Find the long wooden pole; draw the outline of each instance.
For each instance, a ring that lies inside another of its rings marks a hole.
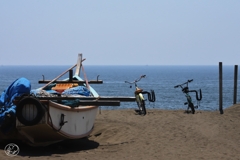
[[[68,72],[70,70],[77,66],[77,64],[76,64],[70,68],[55,78],[48,83],[44,86],[40,88],[41,90],[48,86],[50,84],[58,79]],[[82,60],[82,61],[83,62],[85,59]]]
[[[235,65],[234,70],[234,87],[233,100],[233,104],[236,104],[237,102],[237,86],[238,72],[238,65]]]
[[[39,89],[41,89],[41,90],[48,86],[50,84],[58,79],[68,72],[70,70],[74,68],[77,64],[76,64],[70,68],[55,78],[48,83]]]
[[[222,62],[219,62],[219,108],[220,114],[223,114],[223,108],[222,110],[223,103],[222,88]]]

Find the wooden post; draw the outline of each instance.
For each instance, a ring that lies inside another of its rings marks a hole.
[[[219,62],[219,108],[220,114],[223,114],[223,110],[222,107],[223,103],[222,88],[222,62]]]
[[[82,61],[82,53],[80,53],[79,55],[78,53],[78,58],[77,65],[76,69],[75,74],[76,75],[80,76],[81,67],[83,59]],[[84,58],[84,60],[85,60],[85,59]]]
[[[73,78],[73,70],[71,70],[73,69],[69,70],[69,81],[72,82]]]
[[[233,104],[236,104],[237,102],[237,86],[238,72],[238,65],[235,65],[234,70],[234,87],[233,100]]]

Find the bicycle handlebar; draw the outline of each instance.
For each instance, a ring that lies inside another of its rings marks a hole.
[[[147,77],[145,76],[147,75],[141,75],[140,78],[139,78],[132,82],[125,81],[125,83],[134,84],[135,84],[143,78]]]
[[[191,79],[186,82],[185,83],[174,86],[174,88],[180,87],[181,86],[182,88],[182,85],[187,84],[193,81],[193,79]]]

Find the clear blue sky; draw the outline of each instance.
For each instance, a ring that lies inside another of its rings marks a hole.
[[[223,62],[223,65],[240,65],[240,0],[55,0],[0,0],[0,65],[71,65],[76,62],[77,54],[82,53],[86,60],[83,64],[90,65],[218,65],[219,62]]]

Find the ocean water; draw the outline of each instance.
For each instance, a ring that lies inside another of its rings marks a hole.
[[[188,86],[190,90],[202,90],[202,99],[199,108],[196,110],[218,110],[219,106],[219,72],[218,65],[208,66],[153,66],[149,65],[141,66],[101,66],[87,65],[83,67],[88,80],[96,80],[98,75],[100,80],[103,80],[103,84],[92,84],[91,86],[98,92],[100,96],[134,96],[134,85],[131,89],[129,84],[125,83],[125,81],[133,81],[141,76],[145,74],[147,78],[143,78],[137,85],[145,91],[155,90],[156,100],[154,103],[147,101],[146,104],[147,109],[153,108],[158,109],[167,109],[171,110],[180,109],[185,109],[188,107],[184,105],[186,99],[180,88],[174,88],[174,86],[185,82],[189,79],[194,79]],[[38,81],[43,79],[43,74],[46,79],[50,80],[56,77],[71,67],[72,66],[0,66],[0,90],[1,94],[16,78],[24,77],[30,80],[32,88],[33,89],[43,86],[42,84],[38,84]],[[234,66],[223,66],[223,109],[230,107],[233,103]],[[108,107],[102,107],[102,109],[121,109],[132,108],[137,109],[137,106],[135,102],[121,102],[121,106],[115,107],[110,106]],[[238,79],[238,84],[237,103],[240,99],[240,90],[239,86],[240,82]],[[190,93],[190,94],[195,105],[197,104],[195,93]],[[60,78],[60,79],[68,77],[68,73],[66,75]],[[80,76],[84,78],[83,73]]]

